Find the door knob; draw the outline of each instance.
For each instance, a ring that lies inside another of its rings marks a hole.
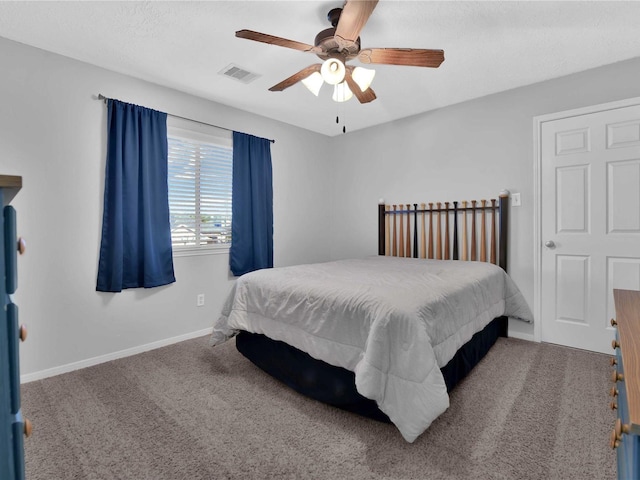
[[[555,243],[553,241],[549,240],[550,241],[546,241],[544,245],[548,248],[552,249],[555,248]]]

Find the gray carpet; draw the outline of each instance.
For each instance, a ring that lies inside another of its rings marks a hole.
[[[566,348],[501,338],[481,363],[451,394],[451,406],[413,445],[405,442],[393,425],[375,422],[302,397],[262,372],[237,352],[233,341],[212,349],[204,337],[22,386],[23,411],[34,423],[34,434],[25,442],[27,480],[83,479],[367,479],[610,479],[615,477],[615,454],[608,448],[608,435],[616,417],[607,406],[610,368],[606,356]]]

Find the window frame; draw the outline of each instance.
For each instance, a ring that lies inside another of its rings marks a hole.
[[[232,132],[219,128],[183,119],[172,117],[168,117],[167,122],[167,141],[169,144],[169,139],[174,138],[193,142],[211,144],[222,147],[229,147],[233,153],[233,145]],[[231,243],[221,244],[199,245],[174,245],[172,240],[172,249],[174,257],[207,255],[228,254],[230,249]],[[195,186],[196,202],[199,202],[199,195],[200,183],[199,179]],[[171,190],[168,178],[168,191]],[[171,215],[171,202],[169,208]]]

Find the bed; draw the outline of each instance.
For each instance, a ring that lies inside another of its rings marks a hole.
[[[508,194],[502,193],[499,200],[426,204],[380,205],[378,209],[379,227],[379,255],[324,263],[262,270],[243,275],[235,283],[214,326],[210,344],[216,345],[236,336],[237,349],[259,367],[298,391],[313,398],[375,419],[393,422],[407,442],[413,442],[449,405],[448,393],[484,356],[499,336],[506,336],[507,316],[532,322],[532,315],[520,292],[506,272],[506,245]]]

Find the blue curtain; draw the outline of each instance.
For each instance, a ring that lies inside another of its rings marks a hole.
[[[167,177],[168,161],[167,131],[166,122],[167,114],[142,107],[108,99],[107,151],[102,232],[97,282],[97,291],[118,292],[125,288],[154,287],[175,282],[172,257]]]
[[[238,132],[233,132],[232,226],[232,238],[230,250],[230,269],[235,276],[259,269],[273,267],[273,207],[272,166],[269,140]]]

